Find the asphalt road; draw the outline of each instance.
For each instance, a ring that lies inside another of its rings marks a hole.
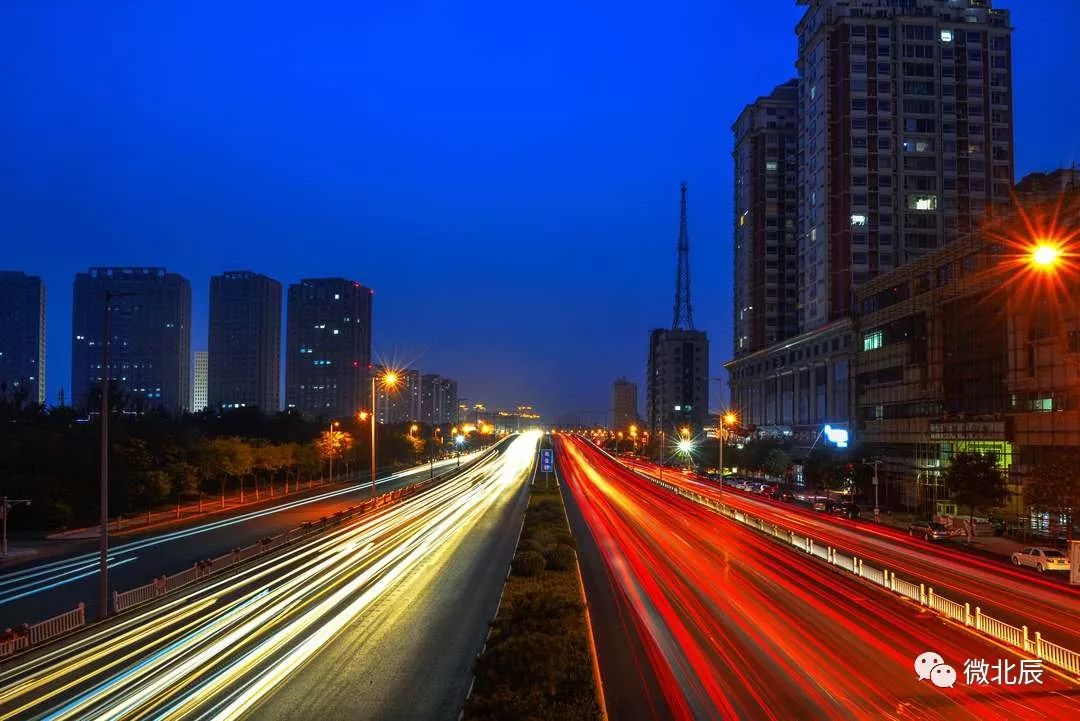
[[[611,721],[650,721],[672,717],[671,713],[648,658],[646,644],[634,619],[633,609],[615,581],[573,495],[568,489],[565,482],[560,480],[560,486],[572,532],[577,543],[579,563],[589,609],[607,711]]]
[[[455,719],[471,679],[472,662],[481,645],[502,586],[526,500],[525,484],[533,469],[537,437],[531,433],[504,446],[501,453],[424,492],[345,525],[315,535],[219,577],[20,658],[0,669],[0,719],[48,718],[55,719],[198,718]]]
[[[110,590],[126,590],[150,582],[154,577],[178,572],[201,560],[214,557],[299,526],[306,521],[328,516],[367,499],[370,493],[370,484],[358,484],[302,494],[251,508],[209,516],[192,523],[180,524],[148,533],[110,537]],[[0,577],[0,629],[38,621],[72,609],[80,602],[86,603],[88,619],[97,618],[98,578],[97,541],[91,540],[72,544],[69,552],[38,563],[30,562],[8,566]],[[376,481],[378,492],[385,492],[429,477],[430,467],[426,465],[387,476]],[[446,460],[435,464],[435,473],[453,470],[457,460]]]
[[[993,720],[1074,718],[1080,715],[1078,687],[1044,669],[1039,683],[1009,685],[966,679],[966,661],[1011,665],[1015,682],[1021,658],[1011,650],[993,644],[918,607],[804,555],[796,553],[648,481],[605,456],[587,441],[559,436],[556,442],[559,467],[609,570],[612,585],[625,599],[670,712],[653,718],[696,719],[955,719]],[[954,686],[941,688],[915,674],[917,658],[928,651],[940,656],[957,675]]]
[[[1033,570],[1012,568],[1004,559],[998,561],[950,549],[951,542],[930,542],[911,537],[896,529],[867,521],[844,519],[725,487],[722,492],[715,481],[669,469],[664,471],[664,480],[715,498],[722,498],[728,504],[802,535],[807,535],[878,568],[887,568],[909,581],[926,583],[939,594],[959,603],[969,602],[986,614],[1015,626],[1027,625],[1032,633],[1038,629],[1047,640],[1080,652],[1080,590],[1042,576]],[[656,466],[638,461],[626,462],[655,477]]]

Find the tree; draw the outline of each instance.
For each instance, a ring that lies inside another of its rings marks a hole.
[[[1054,450],[1041,455],[1039,460],[1028,477],[1025,487],[1025,494],[1031,507],[1049,513],[1060,513],[1065,517],[1067,538],[1071,541],[1073,537],[1073,521],[1076,510],[1080,508],[1080,451],[1074,448]]]
[[[952,499],[956,504],[969,510],[969,516],[972,520],[976,509],[985,510],[1001,506],[1008,496],[1008,491],[1003,473],[997,466],[997,456],[993,453],[972,453],[962,452],[954,455],[951,464],[945,473],[945,483]]]
[[[790,466],[792,461],[790,455],[786,452],[778,448],[773,448],[766,453],[762,463],[762,468],[769,476],[778,477],[782,477]]]

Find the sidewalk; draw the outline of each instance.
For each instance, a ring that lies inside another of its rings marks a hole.
[[[1033,543],[1024,543],[1009,537],[1001,536],[974,536],[970,544],[964,535],[958,535],[947,541],[939,542],[946,547],[989,556],[1009,558],[1011,554]],[[905,532],[914,521],[925,520],[926,517],[908,513],[882,513],[881,518],[881,524]],[[868,519],[872,519],[872,513],[864,516]]]

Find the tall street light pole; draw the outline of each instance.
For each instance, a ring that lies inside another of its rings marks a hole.
[[[333,461],[337,446],[334,429],[339,424],[335,421],[332,421],[329,426],[329,461],[328,484],[333,484]]]
[[[102,357],[101,369],[100,440],[100,526],[99,549],[99,616],[104,619],[109,614],[108,605],[108,478],[109,470],[108,457],[109,435],[109,389],[110,305],[111,301],[116,298],[133,296],[137,294],[130,292],[114,292],[106,290],[104,294]]]
[[[729,425],[733,426],[737,421],[737,417],[733,412],[729,411],[722,414],[719,419],[718,430],[717,428],[719,449],[718,456],[718,469],[720,484],[720,492],[723,493],[724,475],[723,457],[725,426]]]
[[[371,497],[374,498],[376,494],[376,473],[377,469],[376,436],[377,414],[375,410],[377,401],[376,390],[377,377],[373,371],[371,378],[371,405],[372,409],[371,424]],[[390,389],[395,388],[398,380],[396,372],[391,371],[384,374],[381,379],[384,387]]]

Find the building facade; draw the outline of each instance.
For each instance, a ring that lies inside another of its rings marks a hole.
[[[943,476],[955,452],[995,452],[1012,490],[1006,511],[1015,517],[1025,513],[1024,478],[1047,450],[1080,446],[1080,281],[1071,253],[1043,268],[1032,262],[1031,247],[1060,233],[1075,244],[1080,233],[1080,191],[1065,196],[1027,205],[1022,216],[1001,219],[970,236],[866,285],[857,293],[855,402],[858,415],[858,438],[882,461],[881,475],[903,505],[925,512],[940,512],[948,497]]]
[[[208,405],[215,409],[257,407],[268,413],[275,413],[280,409],[281,305],[281,284],[272,278],[249,271],[232,271],[211,277],[209,334]]]
[[[651,332],[647,371],[648,378],[647,407],[649,430],[655,436],[661,432],[667,433],[689,426],[695,435],[703,433],[708,415],[709,389],[709,347],[706,335],[704,331],[655,329]]]
[[[613,428],[620,429],[625,429],[639,421],[637,385],[625,378],[620,378],[613,383]]]
[[[111,386],[122,395],[125,408],[136,411],[162,410],[174,414],[188,411],[191,401],[191,294],[189,281],[179,275],[158,267],[98,267],[76,275],[73,294],[72,405],[88,409],[92,391],[99,389],[103,378],[101,349],[104,338],[104,318],[106,294],[122,294],[110,300],[109,380]]]
[[[1011,30],[1008,11],[993,9],[991,0],[798,0],[808,8],[797,27],[799,90],[799,267],[800,329],[805,332],[850,314],[856,288],[976,229],[981,220],[1008,205],[1013,173]]]
[[[372,291],[355,281],[339,278],[305,279],[288,287],[286,355],[286,408],[297,410],[310,418],[337,418],[355,415],[361,408],[370,407],[369,370],[371,347]]]
[[[459,418],[458,385],[455,380],[443,377],[436,374],[423,374],[421,378],[421,418],[424,423],[438,425],[458,423]]]
[[[797,156],[798,152],[798,82],[792,79],[745,108],[732,128],[735,138],[733,157],[735,170],[734,199],[734,354],[738,357],[757,351],[798,334]]]
[[[26,403],[43,405],[45,401],[46,341],[46,290],[41,278],[12,271],[0,273],[0,394],[25,398]]]
[[[852,397],[850,379],[854,348],[853,343],[854,334],[851,319],[843,319],[724,364],[728,372],[732,408],[736,409],[742,424],[754,427],[757,437],[789,441],[800,455],[808,451],[814,444],[825,425],[849,429],[852,418]]]
[[[194,370],[192,388],[192,400],[190,410],[194,413],[200,413],[208,408],[208,393],[209,355],[208,351],[194,351]]]

